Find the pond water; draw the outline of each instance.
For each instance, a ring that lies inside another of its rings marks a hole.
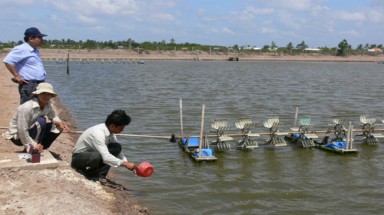
[[[253,132],[267,132],[262,123],[269,118],[277,116],[284,124],[283,131],[293,126],[296,107],[299,107],[299,116],[310,116],[315,125],[314,130],[327,129],[334,116],[341,116],[354,124],[355,128],[360,127],[359,116],[365,113],[381,122],[383,115],[383,93],[384,65],[371,63],[254,62],[148,61],[143,64],[106,64],[99,63],[81,64],[71,63],[69,77],[64,66],[47,64],[48,76],[47,81],[53,83],[62,103],[69,109],[76,121],[78,129],[83,130],[103,121],[113,109],[124,109],[132,118],[132,123],[126,127],[124,133],[131,134],[168,136],[180,134],[180,120],[179,99],[183,98],[183,121],[184,133],[191,135],[200,135],[202,103],[205,105],[204,133],[209,135],[210,125],[215,119],[227,119],[232,128],[231,133],[239,133],[234,124],[242,118],[250,118],[258,125]],[[177,144],[164,139],[150,138],[118,137],[123,144],[124,151],[129,160],[136,162],[149,161],[155,168],[154,174],[148,178],[138,177],[122,168],[112,169],[117,181],[127,186],[140,204],[148,208],[153,214],[381,214],[383,207],[384,185],[383,140],[377,145],[365,145],[356,136],[354,146],[359,152],[356,156],[343,156],[315,149],[301,149],[293,145],[273,149],[262,147],[249,151],[232,150],[223,152],[214,152],[218,161],[197,163],[179,149]],[[269,137],[261,136],[257,141],[263,143]]]

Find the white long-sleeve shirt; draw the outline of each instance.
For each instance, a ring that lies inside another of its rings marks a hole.
[[[21,143],[27,146],[31,145],[36,146],[37,142],[32,138],[30,137],[29,133],[29,129],[32,124],[36,122],[39,117],[46,117],[54,122],[61,122],[60,118],[56,114],[50,101],[41,111],[37,98],[34,98],[18,106],[17,110],[12,119],[10,123],[9,127],[7,131],[2,134],[7,140],[12,138],[16,139],[20,139]],[[54,131],[54,125],[52,130],[50,131]]]
[[[107,145],[110,143],[117,142],[116,135],[110,133],[105,123],[102,123],[89,128],[88,128],[79,138],[72,152],[74,153],[78,153],[94,151],[98,151],[100,154],[104,163],[113,167],[119,167],[123,161],[127,161],[127,159],[122,152],[116,157],[109,153]]]

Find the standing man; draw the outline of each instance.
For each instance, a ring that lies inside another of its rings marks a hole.
[[[122,152],[122,147],[117,141],[116,134],[121,133],[127,125],[131,122],[131,118],[126,114],[124,110],[114,110],[107,118],[105,122],[89,128],[80,136],[73,150],[71,166],[90,179],[94,180],[98,180],[101,182],[106,182],[106,177],[111,166],[116,167],[122,166],[132,171],[136,171],[136,167],[135,163],[129,162]]]
[[[39,84],[36,89],[32,94],[37,96],[32,99],[20,105],[19,106],[10,123],[9,128],[2,136],[19,146],[24,146],[26,152],[31,153],[32,150],[36,150],[41,152],[45,149],[48,149],[56,138],[60,135],[62,131],[68,131],[69,129],[67,125],[62,122],[55,112],[50,101],[56,95],[51,84],[45,82]]]
[[[36,27],[32,27],[25,30],[24,37],[24,43],[13,48],[3,60],[6,67],[14,77],[12,80],[19,84],[20,104],[22,104],[27,101],[31,99],[33,96],[32,92],[35,91],[36,87],[39,83],[44,82],[46,77],[46,72],[43,65],[38,48],[43,44],[43,37],[48,35],[42,34]]]

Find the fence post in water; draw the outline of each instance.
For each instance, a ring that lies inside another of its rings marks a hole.
[[[203,103],[202,107],[201,120],[201,128],[199,142],[199,152],[198,156],[201,157],[202,149],[203,136],[204,126],[204,118],[205,110],[205,106]]]
[[[182,103],[182,98],[179,99],[180,113],[180,130],[181,128],[180,133],[181,139],[185,138],[184,137],[183,130],[183,118]]]
[[[347,144],[346,149],[352,149],[353,147],[352,148],[353,140],[353,127],[352,122],[349,122],[349,125],[347,135]]]
[[[294,122],[294,127],[295,129],[297,125],[298,113],[298,107],[296,107],[295,117]]]
[[[67,75],[69,75],[69,54],[68,52],[66,61],[67,67]]]

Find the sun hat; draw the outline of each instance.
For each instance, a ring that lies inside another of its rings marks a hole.
[[[37,85],[39,86],[37,86],[35,91],[31,93],[35,94],[48,93],[53,95],[54,96],[58,95],[53,91],[53,86],[51,84],[44,82],[41,83]]]
[[[137,174],[139,176],[143,177],[147,177],[151,176],[153,172],[153,168],[151,164],[148,162],[144,162],[140,163],[137,167],[136,175]]]
[[[26,29],[24,34],[26,37],[33,36],[39,36],[43,37],[48,35],[45,34],[42,34],[36,27],[32,27],[27,29]]]

